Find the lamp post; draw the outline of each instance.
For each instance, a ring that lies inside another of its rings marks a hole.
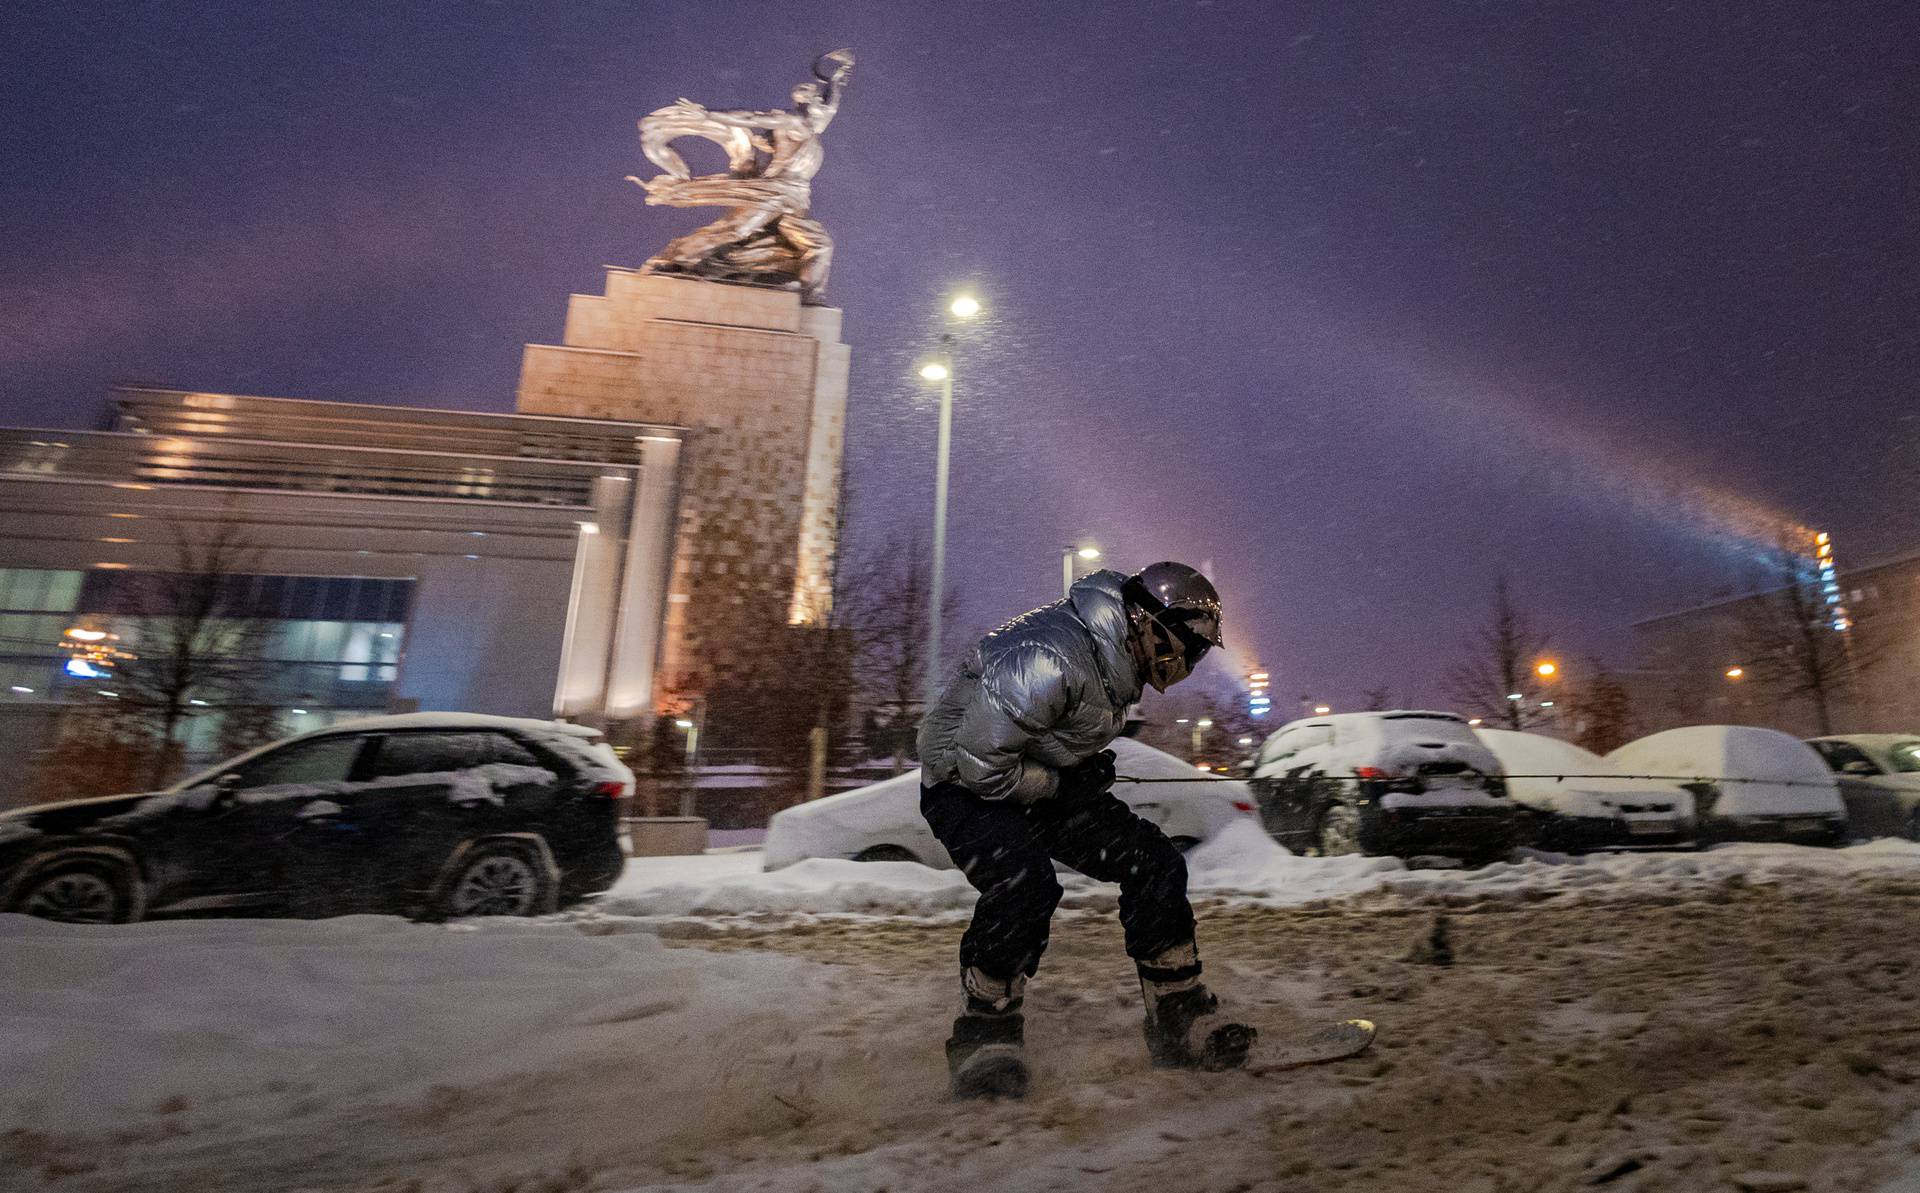
[[[949,480],[954,369],[953,336],[950,331],[941,335],[941,350],[937,359],[922,366],[918,373],[923,379],[941,385],[936,455],[935,501],[924,702],[929,709],[938,696],[941,680],[941,626],[944,600],[945,546]],[[948,307],[949,314],[956,319],[972,318],[982,311],[979,302],[968,294],[954,297]]]
[[[676,719],[674,725],[685,733],[684,771],[685,781],[682,789],[680,815],[690,817],[696,815],[697,762],[700,736],[704,723],[706,709],[705,696],[697,697],[691,716]]]
[[[1197,764],[1200,761],[1204,746],[1205,731],[1213,726],[1212,719],[1203,717],[1194,721],[1191,733],[1191,761]]]
[[[1076,557],[1089,562],[1099,560],[1103,554],[1098,548],[1091,545],[1077,547],[1069,546],[1062,548],[1063,597],[1070,597],[1075,575],[1074,561]]]

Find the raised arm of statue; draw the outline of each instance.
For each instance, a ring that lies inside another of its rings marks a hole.
[[[824,161],[821,134],[837,112],[853,63],[852,52],[838,49],[814,60],[813,80],[794,89],[792,109],[767,111],[710,109],[684,98],[640,120],[642,151],[664,173],[651,179],[628,178],[645,189],[650,206],[725,206],[730,212],[704,227],[674,239],[644,266],[648,272],[680,273],[722,280],[798,287],[806,303],[820,302],[832,255],[832,239],[810,213],[810,183]],[[671,143],[684,136],[705,139],[725,148],[729,172],[695,177]]]

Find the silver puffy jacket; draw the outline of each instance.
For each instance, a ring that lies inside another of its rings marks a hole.
[[[1126,709],[1140,697],[1142,688],[1128,645],[1128,623],[1121,596],[1122,574],[1102,569],[1073,584],[1070,597],[1026,613],[987,635],[964,661],[922,723],[918,743],[925,784],[956,782],[983,798],[1029,802],[1054,794],[1058,771],[1104,749],[1123,729]]]

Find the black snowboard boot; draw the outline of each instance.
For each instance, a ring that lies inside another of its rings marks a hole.
[[[1154,1066],[1166,1068],[1191,1068],[1216,1071],[1244,1066],[1258,1033],[1253,1027],[1236,1022],[1219,1011],[1218,1001],[1200,980],[1201,970],[1195,946],[1189,942],[1137,964],[1146,1011],[1144,1033]]]
[[[1009,980],[994,979],[974,967],[962,971],[967,1008],[954,1022],[953,1034],[946,1043],[951,1080],[951,1094],[956,1098],[1019,1098],[1025,1095],[1030,1078],[1024,1055],[1024,1020],[1020,1010],[1025,982],[1024,974]]]

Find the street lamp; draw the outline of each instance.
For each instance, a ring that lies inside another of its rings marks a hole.
[[[1321,716],[1329,715],[1332,711],[1330,706],[1326,704],[1317,704],[1313,708],[1314,715]]]
[[[1544,679],[1549,679],[1556,675],[1559,669],[1557,663],[1551,660],[1542,660],[1536,664],[1534,669],[1537,675]]]
[[[941,617],[944,601],[945,544],[950,464],[954,365],[953,334],[949,331],[941,335],[941,350],[938,358],[922,366],[918,373],[924,380],[941,385],[937,443],[934,523],[925,681],[925,706],[931,708],[939,693],[941,678]],[[948,308],[950,315],[958,319],[972,318],[981,312],[980,303],[970,295],[959,295],[951,301]]]
[[[1745,673],[1743,667],[1737,665],[1728,668],[1724,673],[1727,680],[1737,682],[1741,680]]]
[[[1070,597],[1072,584],[1075,578],[1074,558],[1091,562],[1101,558],[1103,553],[1096,547],[1089,545],[1079,547],[1067,546],[1062,549],[1063,596]]]
[[[1194,721],[1191,733],[1191,749],[1192,761],[1198,762],[1203,751],[1204,735],[1206,730],[1212,727],[1213,721],[1209,718],[1203,718]]]
[[[696,815],[696,769],[698,757],[699,741],[705,717],[705,697],[696,697],[692,716],[676,718],[674,725],[685,733],[684,771],[685,775],[680,804],[680,813],[684,818]]]

